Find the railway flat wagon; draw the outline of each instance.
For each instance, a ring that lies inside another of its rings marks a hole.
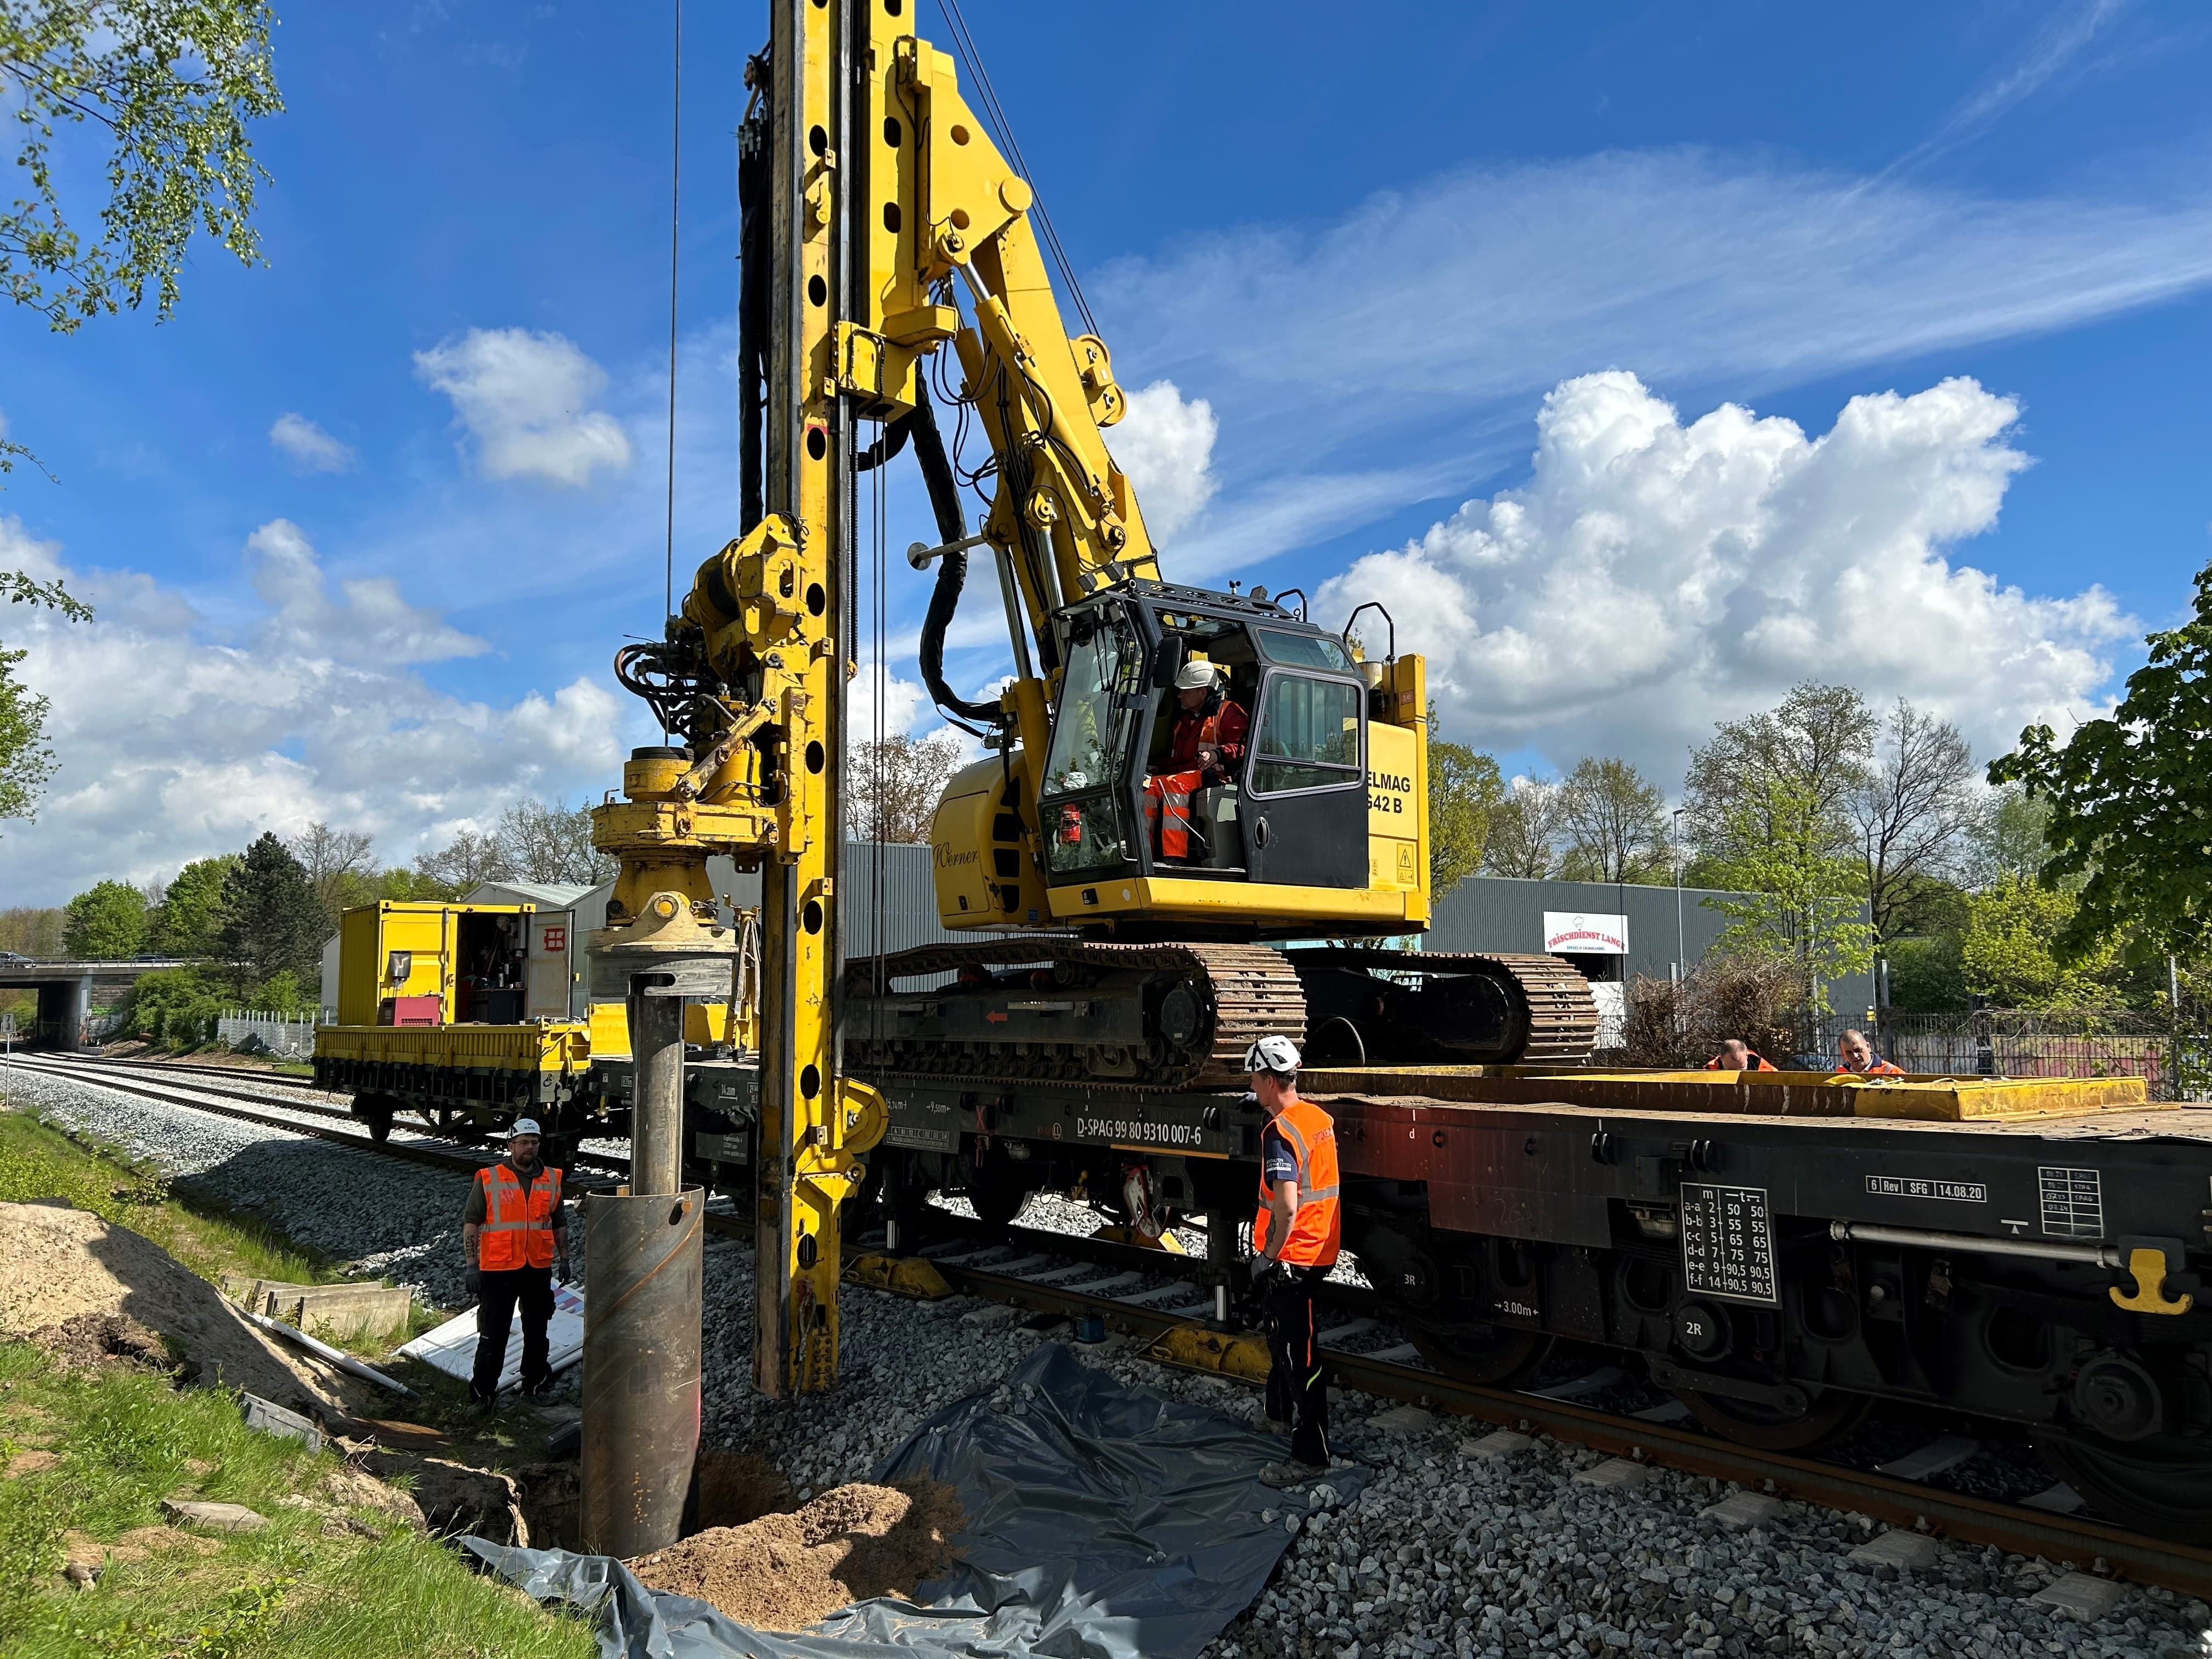
[[[1571,1067],[1315,1067],[1304,1082],[1336,1120],[1348,1251],[1429,1364],[1460,1381],[1506,1389],[1527,1383],[1562,1342],[1627,1355],[1711,1433],[1772,1451],[1807,1453],[1847,1433],[1876,1401],[1963,1413],[2024,1427],[2057,1472],[2106,1517],[2177,1541],[2212,1542],[2212,1321],[2203,1284],[2212,1266],[2212,1110],[2148,1103],[2140,1079],[1856,1079],[1819,1073],[1600,1072]],[[1207,1258],[1180,1271],[1229,1286],[1240,1277],[1237,1227],[1254,1208],[1259,1109],[1230,1091],[1148,1091],[1095,1079],[1058,1085],[879,1075],[890,1125],[871,1164],[896,1235],[910,1249],[928,1225],[927,1190],[960,1192],[986,1219],[1012,1221],[1034,1190],[1086,1193],[1109,1223],[1150,1232],[1206,1211]]]
[[[538,1119],[556,1138],[580,1131],[583,1080],[592,1051],[592,1020],[570,1017],[572,991],[582,956],[570,911],[539,912],[534,905],[459,904],[387,901],[349,910],[341,917],[337,1022],[318,1029],[314,1066],[319,1085],[353,1095],[352,1109],[380,1140],[403,1110],[446,1132],[467,1137],[489,1135],[522,1115]],[[617,1029],[599,1034],[627,1051],[617,1008]]]
[[[318,1029],[313,1068],[320,1087],[352,1095],[351,1109],[381,1141],[402,1112],[462,1140],[493,1138],[521,1116],[538,1121],[556,1161],[587,1134],[627,1134],[629,1103],[592,1066],[626,1063],[630,1049],[625,1007],[619,1002],[591,1003],[572,1016],[589,974],[575,912],[540,910],[532,904],[459,904],[387,901],[346,911],[341,921],[336,1023]],[[726,1003],[694,1003],[686,1008],[686,1041],[702,1053],[727,1052],[733,1038]],[[735,1038],[750,1036],[741,1017]]]

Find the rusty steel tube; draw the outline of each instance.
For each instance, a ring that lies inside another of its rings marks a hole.
[[[581,1442],[580,1532],[586,1550],[628,1559],[676,1543],[699,1442],[702,1394],[702,1228],[705,1193],[695,1187],[678,1194],[586,1194],[582,1204],[586,1234]]]
[[[681,1189],[685,1001],[678,995],[657,994],[635,981],[627,1006],[634,1069],[630,1191],[638,1194],[674,1194]]]

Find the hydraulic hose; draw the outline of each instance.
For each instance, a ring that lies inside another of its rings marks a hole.
[[[765,100],[744,121],[739,129],[738,179],[740,204],[740,272],[738,359],[739,394],[740,532],[747,534],[763,517],[763,449],[764,396],[769,331],[771,189],[769,139]]]
[[[937,578],[926,613],[918,648],[919,668],[933,702],[945,712],[970,720],[995,725],[1005,717],[997,703],[972,702],[957,696],[945,679],[943,665],[944,640],[957,608],[967,573],[968,556],[965,550],[945,553],[939,560]],[[956,478],[928,396],[925,376],[916,375],[917,400],[911,415],[900,423],[911,441],[928,491],[940,541],[948,544],[965,538],[967,532]]]

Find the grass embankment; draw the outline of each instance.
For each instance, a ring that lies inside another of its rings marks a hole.
[[[0,1652],[13,1659],[590,1659],[598,1648],[583,1623],[541,1612],[511,1590],[477,1575],[451,1548],[362,1510],[349,1510],[371,1535],[331,1523],[324,1510],[283,1503],[288,1495],[313,1496],[338,1460],[244,1427],[233,1395],[215,1389],[176,1389],[162,1376],[120,1366],[72,1374],[27,1341],[0,1340]],[[305,1283],[336,1279],[333,1264],[262,1224],[171,1190],[146,1170],[88,1146],[22,1113],[0,1109],[0,1202],[58,1196],[155,1241],[204,1278],[233,1274]],[[488,1424],[466,1415],[461,1384],[411,1364],[404,1369],[424,1395],[408,1413],[436,1426],[526,1433],[514,1408]],[[180,1496],[244,1504],[269,1519],[257,1532],[215,1536],[163,1524],[159,1501]],[[93,1589],[74,1590],[60,1575],[67,1559],[105,1554],[107,1564]],[[399,1334],[346,1344],[378,1360]]]
[[[365,1509],[350,1509],[351,1526],[284,1498],[315,1493],[338,1459],[246,1428],[230,1396],[213,1389],[175,1389],[157,1375],[118,1367],[70,1375],[27,1342],[0,1343],[0,1651],[21,1659],[591,1659],[598,1649],[584,1623],[543,1613],[508,1589],[470,1571],[449,1547]],[[163,1524],[159,1501],[178,1495],[243,1504],[268,1519],[258,1531],[211,1535]],[[72,1589],[60,1576],[65,1559],[88,1554],[106,1545],[107,1563],[93,1589]]]

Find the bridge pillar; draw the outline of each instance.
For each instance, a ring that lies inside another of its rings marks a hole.
[[[85,1030],[89,1017],[93,977],[89,973],[72,979],[42,982],[38,985],[37,1024],[33,1045],[43,1048],[75,1051],[85,1047]]]

